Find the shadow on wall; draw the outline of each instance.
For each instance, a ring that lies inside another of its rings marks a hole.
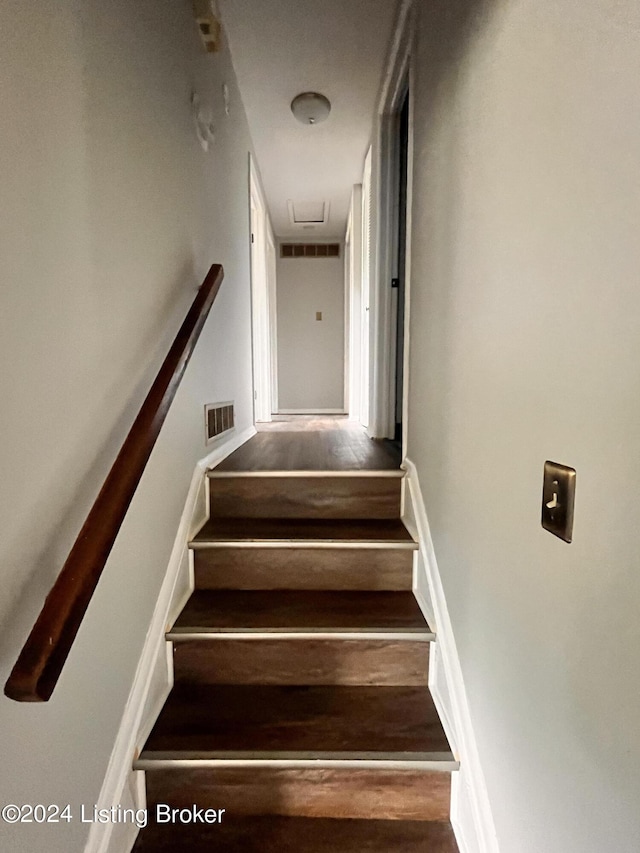
[[[422,207],[422,216],[414,210],[412,228],[414,244],[425,245],[420,255],[438,268],[435,276],[432,267],[424,269],[417,258],[412,257],[412,279],[421,281],[422,296],[415,294],[428,304],[430,313],[439,317],[439,323],[431,325],[429,340],[420,344],[422,359],[426,345],[428,363],[438,366],[438,370],[427,373],[427,398],[432,399],[437,388],[452,387],[455,357],[450,330],[453,306],[447,287],[438,287],[438,282],[451,282],[454,277],[456,258],[456,224],[459,220],[460,178],[462,164],[453,104],[458,96],[460,77],[467,73],[466,61],[480,35],[484,41],[492,27],[499,27],[498,13],[507,0],[438,0],[434,3],[416,5],[416,26],[421,42],[417,54],[430,57],[430,63],[416,64],[416,89],[431,95],[415,105],[414,127],[420,127],[421,145],[414,150],[414,164],[433,162],[434,152],[447,151],[446,157],[438,159],[437,168],[428,170],[427,202]],[[443,479],[447,466],[447,439],[450,429],[450,410],[444,405],[429,407],[429,430],[425,433],[432,469]],[[418,356],[415,351],[417,343],[415,336],[410,344],[410,363]],[[437,210],[437,215],[426,214]]]
[[[160,316],[174,318],[171,328],[153,328],[136,342],[136,355],[129,357],[121,375],[98,395],[104,400],[117,400],[124,377],[140,375],[140,365],[147,365],[137,382],[123,410],[111,412],[116,420],[100,446],[96,448],[96,438],[104,434],[104,416],[96,412],[86,427],[80,443],[83,447],[97,450],[88,468],[79,474],[77,455],[71,454],[57,461],[54,482],[79,484],[63,507],[58,504],[56,495],[37,489],[29,520],[14,530],[7,540],[7,550],[15,557],[5,568],[9,569],[0,600],[0,624],[4,625],[0,638],[0,671],[8,674],[42,607],[45,599],[58,576],[87,515],[110,469],[165,356],[193,297],[195,289],[185,287],[185,282],[195,282],[193,259],[188,259],[160,311]],[[52,515],[50,509],[52,504],[56,504],[56,519],[37,539],[47,543],[36,551],[31,536],[33,524]]]

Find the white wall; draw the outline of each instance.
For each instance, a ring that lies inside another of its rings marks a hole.
[[[196,458],[204,456],[203,403],[234,399],[239,430],[251,423],[248,167],[249,135],[228,54],[203,54],[188,1],[60,0],[53,12],[30,0],[4,0],[0,6],[0,97],[3,119],[0,128],[1,417],[0,676],[4,681],[210,262],[223,262],[227,276],[51,702],[31,706],[0,698],[0,727],[3,737],[0,803],[72,803],[95,804],[174,537]],[[70,853],[81,850],[89,828],[76,818],[70,825],[0,825],[0,848],[13,853],[42,850]],[[193,84],[213,107],[218,136],[212,151],[205,155],[196,139],[188,101]],[[231,115],[224,116],[221,86],[225,80],[231,89]]]
[[[329,409],[344,411],[344,265],[341,246],[341,258],[277,259],[277,335],[278,357],[278,410],[318,410]],[[322,312],[322,321],[316,321],[316,312]]]
[[[635,0],[517,0],[511,3],[440,0],[416,6],[419,21],[415,70],[415,138],[408,453],[418,467],[502,851],[506,853],[635,853],[640,847],[640,556],[640,527],[637,518],[640,477],[640,157],[640,8]],[[569,464],[578,470],[574,540],[569,546],[541,529],[539,519],[544,459]]]

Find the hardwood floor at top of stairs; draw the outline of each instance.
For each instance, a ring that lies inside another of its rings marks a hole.
[[[429,648],[435,639],[412,594],[413,541],[401,521],[398,460],[344,423],[341,428],[291,432],[272,429],[256,436],[210,474],[210,519],[192,542],[196,589],[166,637],[174,646],[175,684],[134,768],[145,771],[150,815],[159,802],[177,808],[226,809],[222,824],[151,824],[139,834],[135,853],[201,853],[218,850],[233,853],[450,853],[458,851],[449,821],[451,773],[458,769],[428,690]]]
[[[348,421],[345,417],[327,417],[319,418],[295,416],[276,420],[272,423],[257,425],[258,434],[232,454],[217,467],[216,471],[282,471],[305,470],[323,471],[342,470],[391,470],[400,468],[400,454],[395,446],[389,442],[371,439],[360,426]]]

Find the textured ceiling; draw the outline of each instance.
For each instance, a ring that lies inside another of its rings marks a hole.
[[[364,157],[369,143],[376,102],[396,12],[397,0],[218,0],[228,38],[276,236],[310,239],[344,238],[352,184],[361,182]],[[305,126],[294,120],[289,104],[298,93],[317,90],[332,102],[331,116],[321,125]],[[291,225],[287,200],[300,203],[325,202],[330,205],[328,223],[307,229]]]

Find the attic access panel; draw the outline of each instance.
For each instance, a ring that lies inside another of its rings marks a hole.
[[[330,203],[325,201],[296,201],[288,200],[287,204],[290,222],[294,226],[306,227],[326,224],[329,219]]]
[[[306,203],[293,203],[293,216],[295,224],[314,223],[323,223],[325,218],[325,206],[324,202],[310,202]]]

